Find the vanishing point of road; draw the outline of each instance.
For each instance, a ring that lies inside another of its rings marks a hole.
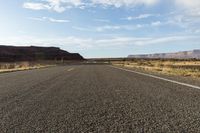
[[[62,66],[33,70],[0,74],[0,132],[16,133],[41,132],[51,132],[82,133],[97,132],[102,133],[106,132],[121,133],[140,132],[138,133],[149,132],[155,133],[158,132],[177,132],[187,133],[190,132],[200,132],[200,90],[198,89],[152,77],[126,71],[115,68],[105,65],[72,65],[68,66]]]

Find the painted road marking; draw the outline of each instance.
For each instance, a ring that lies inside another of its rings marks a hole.
[[[75,69],[73,68],[71,68],[66,71],[71,71]]]
[[[126,69],[113,66],[111,66],[109,67],[115,68],[121,70],[123,70],[129,72],[136,73],[137,74],[146,76],[151,77],[153,78],[162,80],[173,83],[185,86],[197,89],[200,89],[200,87],[198,86],[193,85],[189,84],[176,81],[168,79],[153,75],[140,72],[134,71],[135,70],[130,70]]]

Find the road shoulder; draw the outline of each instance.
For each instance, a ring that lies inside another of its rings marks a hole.
[[[171,80],[172,80],[185,83],[188,84],[194,85],[196,86],[200,86],[200,79],[188,77],[178,76],[171,75],[167,75],[159,73],[149,71],[135,68],[126,67],[114,65],[110,65],[112,66],[124,69],[131,70],[138,72],[139,72],[152,75],[164,78]]]

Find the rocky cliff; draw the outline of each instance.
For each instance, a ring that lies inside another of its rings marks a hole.
[[[61,48],[53,47],[38,47],[32,46],[28,47],[24,47],[6,46],[0,46],[0,62],[4,62],[21,61],[28,61],[45,60],[83,60],[83,58],[80,54],[76,53],[70,53],[66,51],[59,49]]]

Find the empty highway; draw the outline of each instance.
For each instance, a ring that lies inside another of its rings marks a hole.
[[[200,132],[200,89],[191,86],[183,85],[146,75],[123,70],[104,65],[72,65],[70,66],[61,66],[41,69],[0,74],[0,133],[9,132],[23,133],[34,132],[48,132],[84,133],[95,132],[103,133],[111,132],[115,133],[119,132],[125,133],[136,132],[141,133],[146,132],[150,133],[163,132],[175,133],[180,132],[184,133],[193,132],[195,133]]]

